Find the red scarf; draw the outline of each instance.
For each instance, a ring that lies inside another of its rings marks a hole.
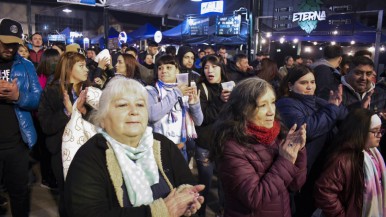
[[[274,121],[273,127],[271,128],[267,128],[258,126],[250,122],[247,123],[247,133],[257,138],[258,142],[262,143],[263,144],[267,144],[269,145],[273,143],[279,134],[280,130],[280,125],[278,121]]]

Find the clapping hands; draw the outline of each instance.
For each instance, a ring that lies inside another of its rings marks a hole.
[[[341,83],[338,87],[338,90],[334,91],[331,90],[330,92],[330,96],[328,102],[331,104],[336,104],[334,105],[339,106],[341,104],[343,97],[342,99],[343,89],[342,84]]]
[[[294,124],[289,131],[287,135],[285,140],[279,145],[279,154],[290,161],[294,164],[296,161],[299,150],[300,150],[305,146],[306,140],[306,124],[304,124],[297,130],[296,131],[297,125],[298,124]]]

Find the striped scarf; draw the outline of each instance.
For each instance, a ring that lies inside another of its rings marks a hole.
[[[371,217],[378,217],[386,215],[386,170],[385,163],[379,151],[375,148],[370,148],[371,156],[368,152],[364,151],[364,192],[362,212],[362,216]],[[380,175],[378,171],[380,171]]]
[[[191,116],[188,111],[189,107],[188,101],[187,97],[178,97],[178,102],[181,108],[182,112],[182,119],[181,134],[181,138],[180,143],[184,143],[188,140],[197,138],[197,134],[195,128],[194,122],[191,117]],[[166,90],[171,89],[175,87],[177,87],[177,83],[165,83],[159,80],[158,80],[156,84],[158,91],[160,99],[161,99],[165,96],[162,95],[162,89]],[[169,114],[170,118],[173,123],[177,121],[177,115],[173,113],[172,109]]]

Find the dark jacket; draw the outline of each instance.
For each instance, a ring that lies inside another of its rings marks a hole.
[[[370,106],[370,110],[374,111],[375,112],[380,112],[386,109],[386,93],[385,89],[380,86],[376,86],[372,83],[371,82],[370,86],[366,92],[361,94],[358,93],[346,82],[345,77],[342,77],[343,91],[343,96],[342,94],[343,99],[342,104],[343,104],[350,110],[352,110],[356,108],[360,108],[362,107],[362,103],[371,92],[373,89],[373,93],[371,96]]]
[[[31,62],[23,58],[18,54],[14,56],[14,60],[11,71],[10,76],[11,80],[17,78],[17,84],[19,91],[19,99],[14,102],[14,107],[15,113],[17,117],[21,135],[24,142],[31,148],[35,144],[37,140],[37,136],[35,128],[33,122],[31,111],[37,108],[39,103],[42,91],[41,87],[38,80],[35,69]]]
[[[317,207],[322,209],[324,216],[329,217],[362,217],[362,208],[355,205],[355,198],[351,195],[347,194],[353,186],[349,185],[352,175],[350,171],[352,171],[352,164],[350,155],[346,153],[342,153],[332,160],[327,166],[326,170],[321,174],[320,178],[316,181],[314,194],[315,202]],[[364,200],[361,197],[360,200]]]
[[[324,99],[327,100],[329,99],[330,90],[336,91],[337,90],[340,83],[341,83],[339,71],[330,64],[327,60],[323,59],[321,59],[313,64],[312,67],[314,71],[315,75],[316,88],[315,95]]]
[[[73,217],[107,217],[117,217],[121,216],[152,217],[150,207],[151,206],[145,205],[138,207],[120,207],[117,196],[107,164],[106,155],[106,151],[108,147],[106,143],[106,139],[100,134],[96,134],[79,149],[72,162],[67,177],[65,187],[65,200],[67,215]],[[165,137],[155,133],[154,139],[160,141],[161,146],[160,151],[161,159],[163,170],[171,184],[176,187],[182,184],[195,184],[194,179],[186,163],[176,145]],[[123,180],[123,195],[128,195],[126,194]]]
[[[323,99],[315,96],[303,95],[291,92],[289,97],[285,97],[278,100],[276,104],[279,113],[284,123],[289,129],[291,127],[296,123],[298,127],[305,123],[307,124],[307,139],[306,143],[307,155],[307,178],[306,182],[300,191],[294,196],[296,207],[296,216],[311,216],[315,209],[312,196],[315,181],[320,174],[320,170],[325,160],[325,154],[328,149],[327,144],[332,138],[334,129],[336,132],[336,125],[338,121],[343,120],[347,113],[347,109],[343,106],[337,106],[329,103]]]
[[[62,138],[64,131],[66,125],[70,119],[64,112],[63,95],[60,90],[60,83],[56,83],[51,85],[47,85],[42,95],[38,111],[38,118],[44,134],[46,135],[46,142],[47,148],[51,154],[56,154],[60,152],[62,143]],[[71,91],[69,95],[71,103],[75,103]]]
[[[37,52],[35,50],[31,49],[29,50],[29,54],[30,54],[29,58],[34,65],[36,69],[37,67],[40,62],[42,56],[44,52],[45,51],[43,47]]]
[[[327,137],[330,131],[335,127],[337,122],[344,119],[347,114],[347,109],[342,105],[338,107],[338,106],[329,103],[323,99],[315,96],[304,95],[291,92],[290,97],[285,97],[278,100],[276,104],[277,109],[284,124],[289,128],[290,128],[296,123],[298,127],[305,123],[307,124],[306,133],[307,131],[307,140],[306,144],[307,152],[307,167],[309,172],[313,164],[323,148]]]
[[[279,155],[278,150],[279,140],[270,145],[254,144],[249,148],[240,145],[234,141],[229,141],[225,143],[223,156],[218,162],[219,174],[223,185],[225,196],[225,213],[224,217],[291,217],[291,212],[290,205],[289,190],[295,191],[300,189],[306,179],[306,149],[300,150],[295,164]]]
[[[251,71],[243,72],[239,71],[238,67],[236,66],[235,62],[231,61],[228,64],[228,76],[229,80],[231,80],[235,82],[236,84],[241,81],[248,78],[257,76],[256,75],[256,72],[252,70]]]
[[[208,93],[206,93],[202,83],[197,84],[200,91],[200,97],[201,109],[203,113],[204,118],[203,122],[200,126],[196,127],[198,138],[196,139],[197,145],[210,151],[210,145],[213,133],[213,125],[216,120],[221,109],[225,103],[220,98],[222,90],[221,84],[209,84],[206,80],[202,82],[204,82]]]

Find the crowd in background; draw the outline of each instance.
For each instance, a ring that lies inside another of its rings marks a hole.
[[[246,216],[386,216],[386,170],[383,158],[386,154],[384,130],[386,114],[386,81],[384,73],[376,72],[371,52],[359,51],[353,56],[345,55],[340,45],[329,45],[323,48],[323,58],[316,60],[299,56],[286,56],[283,65],[261,51],[250,64],[246,53],[228,54],[227,47],[206,45],[195,47],[188,45],[160,47],[156,42],[148,41],[146,50],[142,51],[123,43],[117,51],[101,51],[95,48],[81,49],[79,45],[55,43],[44,49],[42,35],[36,33],[31,36],[32,50],[18,39],[10,40],[2,35],[16,35],[0,32],[0,69],[2,73],[8,71],[7,78],[0,83],[1,116],[14,125],[10,127],[14,136],[0,142],[0,158],[3,165],[2,179],[9,193],[13,216],[28,216],[28,171],[27,143],[32,151],[31,156],[40,162],[42,186],[59,191],[59,216],[165,216],[165,212],[172,216],[206,216],[206,201],[214,174],[218,176],[218,197],[221,208],[216,215],[229,217]],[[99,127],[95,136],[85,140],[73,160],[66,178],[63,172],[63,156],[62,143],[67,133],[66,126],[74,115],[78,111],[81,118]],[[92,87],[102,91],[99,108],[94,108],[87,103]],[[10,150],[24,161],[23,165],[10,166],[2,153]],[[29,141],[21,123],[29,123],[36,130],[35,141]],[[33,95],[34,101],[31,105],[22,105],[23,91]],[[194,178],[191,173],[193,160],[197,166],[199,178]],[[27,121],[20,119],[19,112],[31,113]],[[12,175],[13,167],[23,167],[19,175]],[[11,89],[17,85],[16,95],[6,95]],[[10,111],[19,118],[7,117]],[[161,149],[156,148],[155,141],[159,141]],[[16,80],[11,73],[20,73]],[[10,20],[11,24],[18,26],[17,22]],[[113,176],[123,177],[116,181]],[[132,147],[122,147],[122,143]],[[7,203],[3,197],[0,202]],[[19,183],[12,182],[19,178]]]

